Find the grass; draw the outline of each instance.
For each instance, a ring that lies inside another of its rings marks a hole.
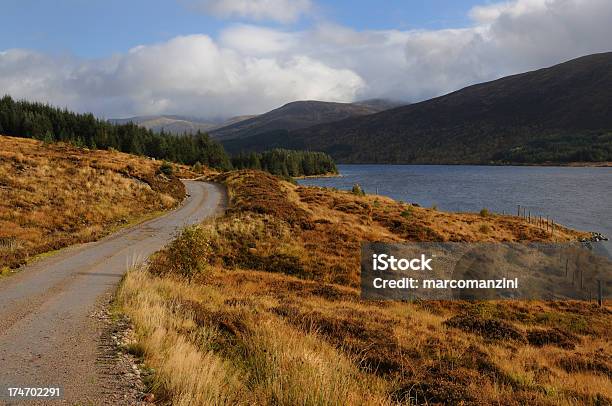
[[[15,268],[40,254],[51,252],[76,243],[92,241],[119,228],[151,217],[175,206],[185,195],[184,187],[177,177],[193,175],[187,168],[175,165],[174,173],[178,176],[165,176],[160,169],[163,163],[113,151],[92,151],[61,144],[47,144],[34,140],[0,136],[0,267]]]
[[[227,215],[200,225],[154,257],[149,267],[129,272],[117,295],[118,306],[134,321],[137,343],[147,364],[156,371],[149,384],[163,404],[320,404],[505,404],[609,404],[612,399],[612,349],[608,332],[612,314],[610,307],[598,308],[594,303],[506,301],[500,302],[435,301],[391,302],[362,301],[359,297],[359,241],[544,241],[577,239],[584,234],[561,227],[553,237],[518,217],[447,213],[400,203],[381,196],[365,196],[319,188],[297,186],[261,172],[243,171],[221,174],[215,179],[227,185],[231,203]],[[483,235],[482,224],[491,228]]]

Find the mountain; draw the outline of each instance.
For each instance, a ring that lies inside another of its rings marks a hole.
[[[192,133],[196,133],[197,131],[208,132],[216,128],[232,124],[254,117],[255,116],[239,116],[233,117],[224,121],[216,120],[203,120],[197,118],[173,115],[156,115],[152,116],[139,116],[122,119],[111,119],[109,121],[115,124],[123,124],[131,122],[140,126],[160,133],[162,129],[166,132],[175,134]]]
[[[341,103],[317,101],[297,101],[286,104],[281,107],[255,117],[213,130],[210,134],[214,138],[221,140],[239,139],[254,136],[271,131],[282,130],[294,130],[318,124],[340,120],[351,117],[377,113],[391,106],[395,107],[397,105],[379,98],[356,103]]]
[[[296,130],[269,132],[225,145],[230,150],[254,150],[278,147],[324,151],[333,156],[337,162],[352,163],[433,163],[458,164],[568,162],[577,161],[612,161],[612,52],[582,57],[550,67],[471,86],[437,98],[360,117],[356,117]]]
[[[372,99],[368,99],[355,102],[353,104],[367,107],[378,112],[410,104],[411,103],[388,99],[378,98],[374,98]]]

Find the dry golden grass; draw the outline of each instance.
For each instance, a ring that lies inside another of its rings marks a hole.
[[[108,233],[117,227],[174,206],[185,196],[184,185],[174,176],[169,177],[159,173],[160,162],[117,152],[80,149],[61,144],[45,144],[35,140],[0,136],[0,267],[15,267],[25,262],[29,257],[76,243],[94,240]],[[186,168],[176,165],[176,173],[184,176],[195,175]]]
[[[335,404],[384,403],[384,381],[370,378],[355,365],[350,358],[312,333],[304,333],[278,318],[269,316],[264,303],[234,301],[223,292],[211,287],[190,284],[173,278],[159,278],[140,270],[129,272],[118,294],[118,300],[136,326],[136,341],[142,348],[147,364],[157,371],[151,386],[162,400],[176,405],[245,404]]]
[[[144,362],[157,371],[149,383],[163,401],[178,404],[456,404],[539,405],[610,404],[612,397],[612,351],[609,329],[612,319],[611,308],[583,302],[441,302],[437,301],[391,302],[362,301],[358,296],[359,244],[361,240],[397,241],[412,240],[474,241],[574,239],[583,234],[562,228],[553,238],[519,218],[446,213],[404,205],[390,199],[296,186],[260,172],[246,171],[218,175],[217,179],[226,183],[231,197],[229,214],[189,231],[155,257],[149,269],[129,272],[118,296],[118,303],[136,324],[136,344],[144,347]],[[483,223],[495,231],[482,235],[479,229]],[[195,273],[184,272],[185,267],[197,269]],[[197,264],[192,261],[198,251]]]

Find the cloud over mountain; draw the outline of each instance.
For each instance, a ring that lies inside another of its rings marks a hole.
[[[47,55],[24,49],[11,49],[0,52],[0,93],[58,104],[107,116],[173,113],[210,117],[224,115],[260,113],[294,100],[315,99],[331,101],[351,101],[364,98],[379,97],[416,101],[435,96],[475,83],[557,63],[578,56],[612,49],[612,3],[608,0],[517,0],[509,2],[475,7],[469,12],[474,24],[466,28],[435,30],[358,30],[323,21],[301,30],[257,25],[238,24],[228,26],[215,38],[205,35],[179,36],[164,42],[138,46],[125,53],[96,60],[87,60],[72,56]],[[285,16],[266,15],[262,10],[281,0],[247,2],[218,0],[198,2],[230,17],[292,21],[303,11],[296,11]],[[311,3],[298,1],[304,11]]]

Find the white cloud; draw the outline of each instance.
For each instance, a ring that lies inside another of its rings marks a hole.
[[[475,25],[461,29],[399,31],[355,31],[349,28],[330,25],[321,28],[310,34],[310,44],[302,45],[330,66],[341,66],[350,68],[362,77],[366,85],[357,97],[392,97],[416,101],[443,94],[468,85],[498,78],[507,75],[548,66],[583,55],[612,50],[612,0],[517,0],[475,8],[470,12]]]
[[[489,23],[494,21],[505,15],[515,17],[538,10],[540,11],[546,8],[548,1],[546,0],[516,0],[512,1],[494,3],[481,6],[476,6],[471,9],[469,14],[471,18],[480,23]]]
[[[197,9],[222,18],[237,18],[255,20],[259,21],[264,20],[271,20],[283,23],[289,23],[297,21],[300,16],[308,13],[312,8],[312,4],[310,0],[184,0],[191,6]]]
[[[236,25],[224,30],[221,34],[220,43],[224,46],[233,49],[246,55],[263,55],[278,54],[299,48],[300,35],[296,33],[286,32],[268,28],[250,25]]]
[[[72,57],[54,57],[26,50],[7,50],[0,53],[0,92],[30,99],[47,101],[81,111],[90,111],[107,116],[166,113],[195,115],[204,117],[259,113],[293,100],[306,99],[345,101],[373,97],[385,97],[417,101],[455,90],[467,85],[550,65],[582,55],[612,50],[612,2],[608,0],[519,0],[474,8],[471,13],[475,25],[461,29],[401,31],[397,30],[357,31],[347,27],[326,23],[301,31],[280,30],[245,24],[231,26],[222,31],[217,41],[203,34],[179,37],[157,44],[139,46],[124,54],[97,60],[82,60]]]
[[[167,42],[134,48],[124,55],[98,61],[60,60],[26,50],[9,50],[0,54],[0,92],[34,100],[47,101],[81,111],[93,111],[108,117],[142,114],[178,113],[206,117],[225,116],[265,111],[297,99],[318,99],[350,102],[364,85],[363,80],[351,70],[332,67],[307,55],[295,53],[274,57],[248,55],[231,48],[221,47],[206,35],[194,35],[175,38]]]

